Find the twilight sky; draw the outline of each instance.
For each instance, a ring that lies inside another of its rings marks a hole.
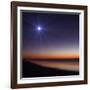
[[[75,14],[70,14],[50,13],[34,12],[24,12],[23,10],[22,15],[22,43],[23,47],[22,47],[24,55],[29,55],[31,57],[53,57],[65,57],[63,56],[69,57],[67,56],[72,57],[76,55],[76,57],[79,56],[79,15]]]

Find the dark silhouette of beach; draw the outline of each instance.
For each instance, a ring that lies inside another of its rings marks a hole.
[[[36,77],[42,77],[55,76],[64,76],[75,75],[79,75],[79,72],[77,71],[70,71],[57,69],[46,67],[38,65],[29,61],[25,59],[23,60],[22,61],[22,76],[23,78]]]

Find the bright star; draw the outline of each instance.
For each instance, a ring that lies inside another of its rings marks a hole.
[[[42,28],[39,26],[37,28],[38,31],[41,31]]]

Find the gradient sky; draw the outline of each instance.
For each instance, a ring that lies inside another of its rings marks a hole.
[[[64,55],[68,56],[69,55],[74,56],[74,55],[78,56],[79,52],[79,15],[75,14],[65,14],[57,13],[57,14],[53,12],[54,13],[33,12],[24,12],[23,10],[22,15],[22,43],[23,47],[22,45],[23,52],[24,54],[28,54],[32,56],[32,57],[36,55],[36,56],[45,55],[45,57],[49,56],[52,57],[50,56],[54,56],[56,55],[57,57],[61,55],[64,56]],[[39,32],[38,27],[42,28],[41,29]]]

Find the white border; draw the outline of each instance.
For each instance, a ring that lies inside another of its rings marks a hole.
[[[46,8],[42,8],[28,7],[17,7],[17,82],[18,84],[37,83],[52,82],[56,82],[71,81],[84,80],[84,48],[83,50],[84,46],[84,11],[82,10],[65,9],[58,9]],[[65,12],[70,13],[80,13],[80,18],[79,18],[80,20],[79,25],[80,23],[79,32],[79,43],[80,41],[79,47],[80,61],[80,75],[72,76],[63,76],[49,77],[45,77],[31,78],[25,78],[21,79],[20,76],[20,56],[21,58],[20,49],[20,36],[21,38],[20,34],[21,36],[20,31],[20,10],[28,10],[43,11],[47,11],[51,12],[49,11],[57,12],[61,12],[65,13],[63,12],[67,13]]]

